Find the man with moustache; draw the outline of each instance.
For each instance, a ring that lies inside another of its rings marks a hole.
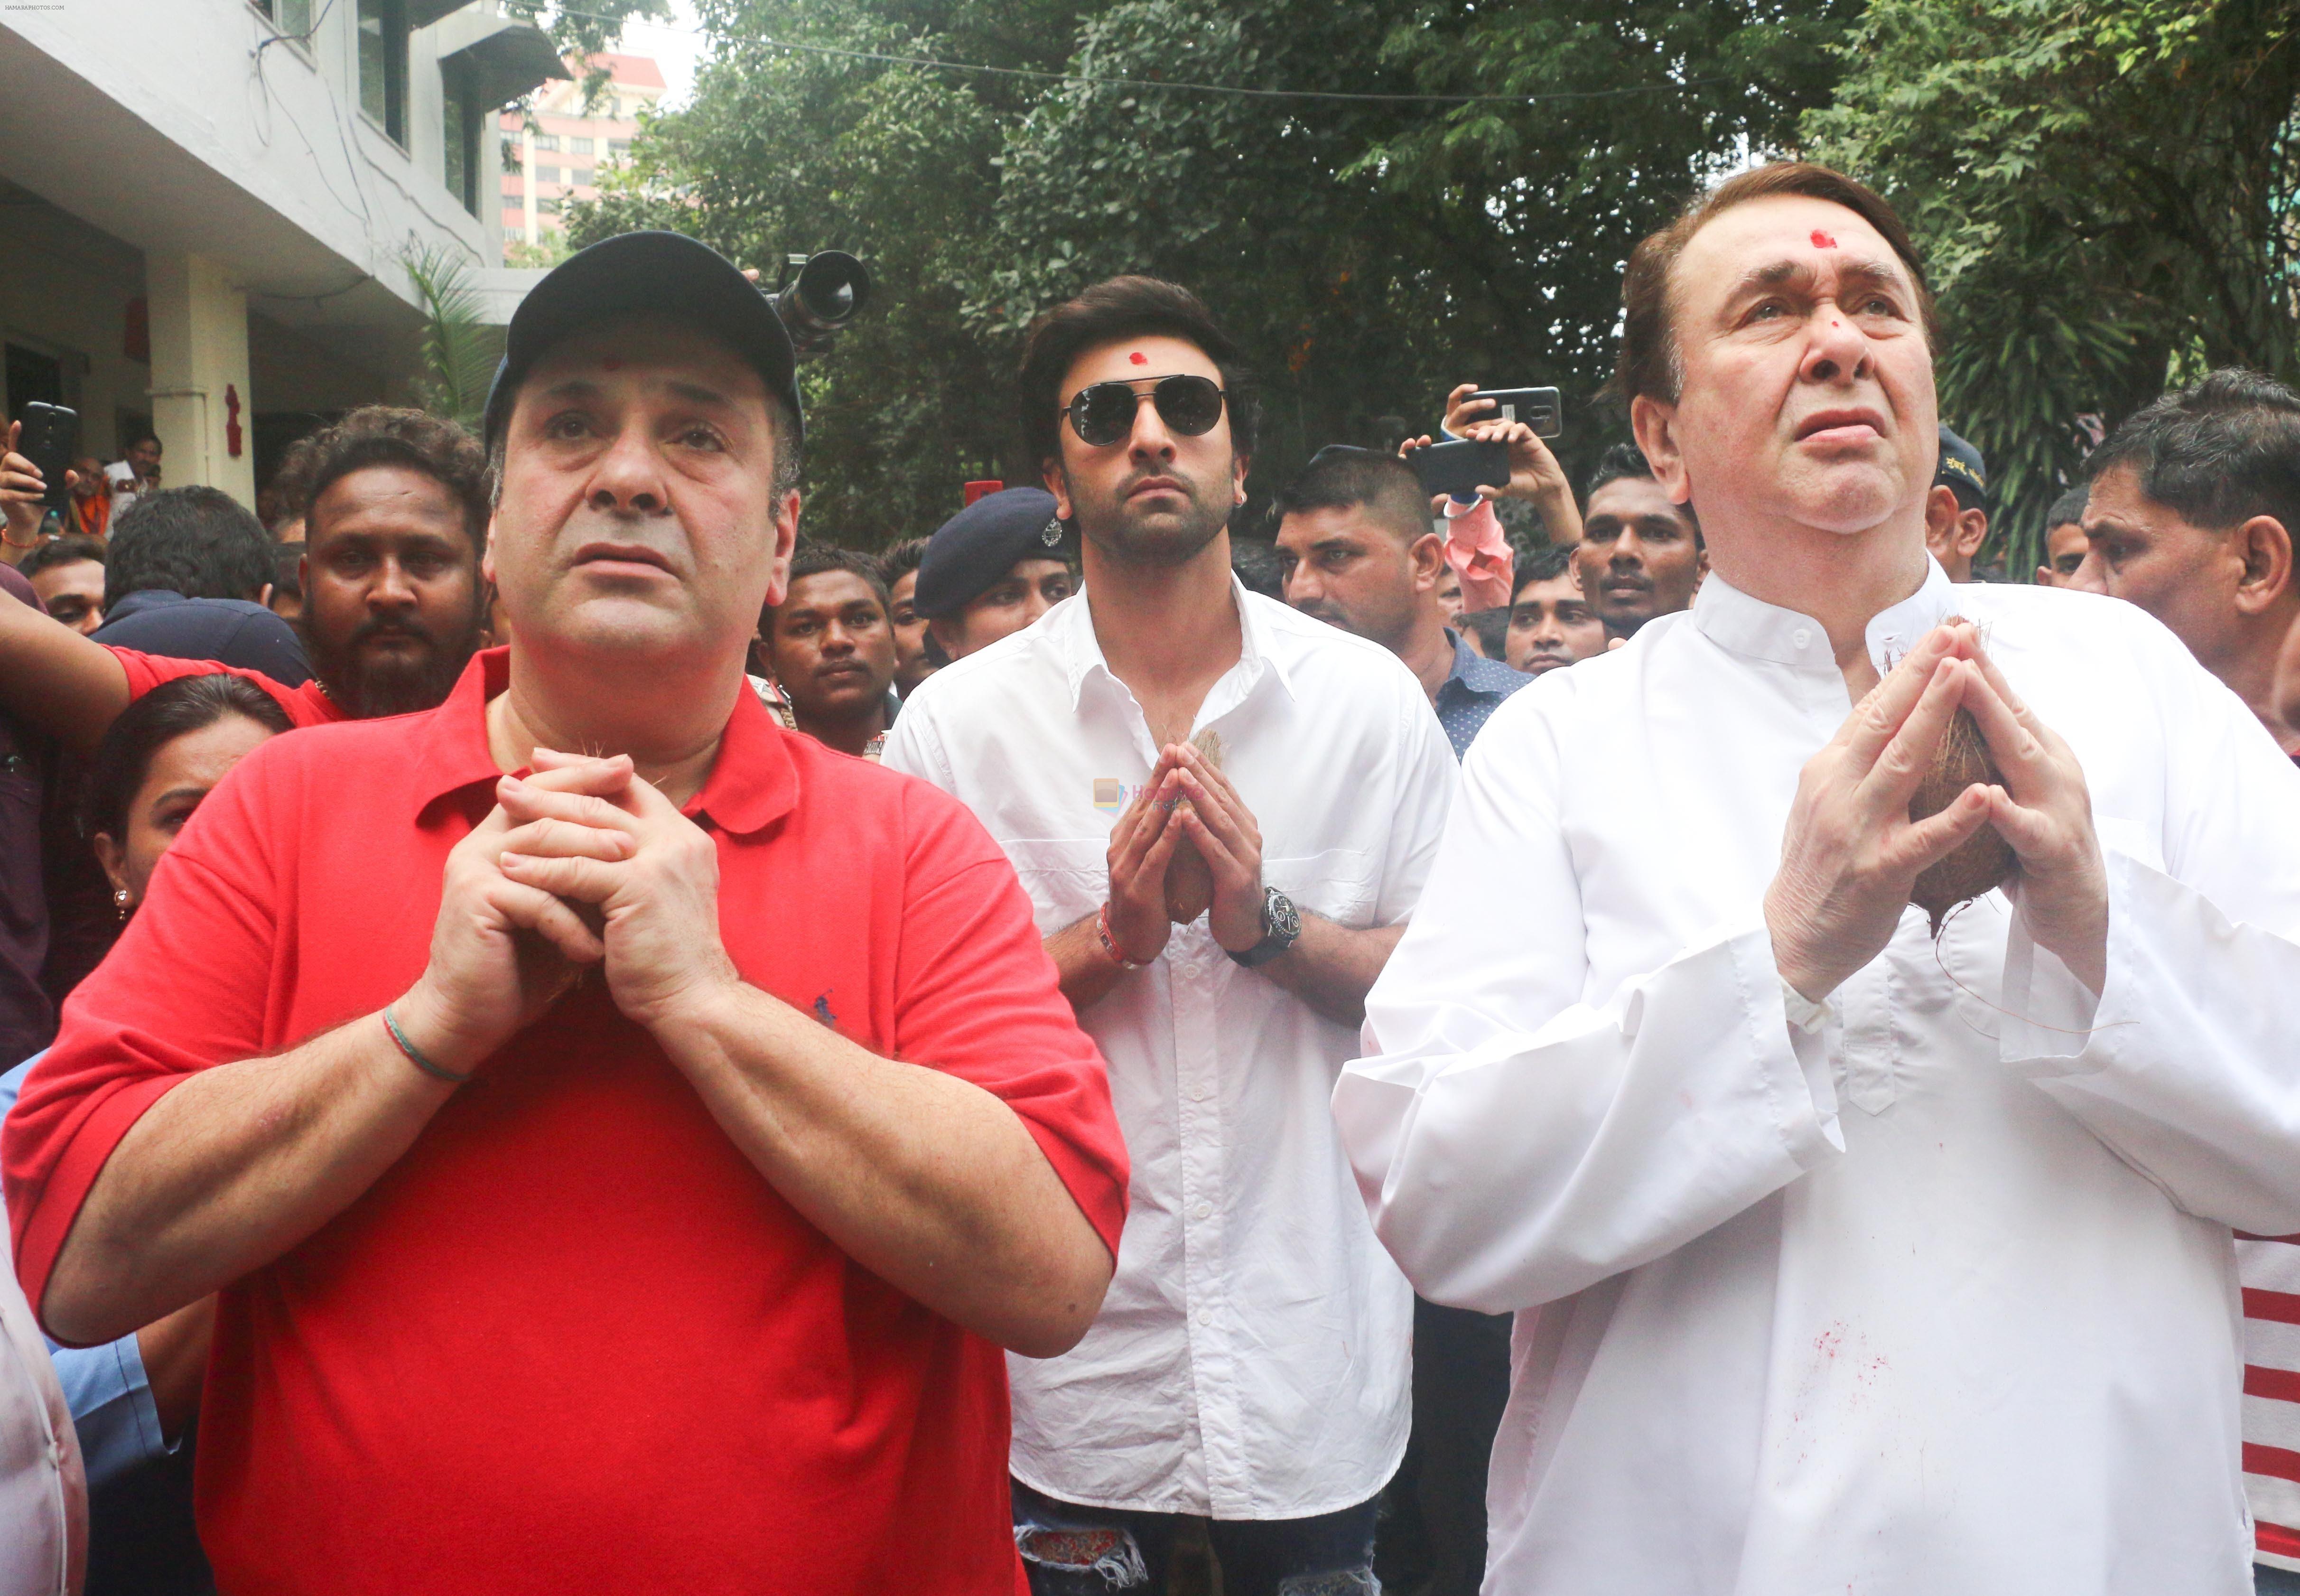
[[[1859,1591],[1869,1596],[2151,1596],[2251,1590],[2239,1459],[2238,1291],[2230,1233],[2300,1229],[2300,777],[2245,708],[2139,610],[2029,586],[1952,586],[1924,548],[1924,512],[1938,450],[1931,304],[1907,232],[1880,197],[1824,168],[1778,163],[1729,178],[1636,250],[1625,276],[1621,381],[1639,442],[1671,498],[1697,506],[1712,568],[1693,606],[1502,707],[1471,751],[1439,860],[1412,923],[1367,1003],[1376,1056],[1346,1066],[1333,1104],[1378,1233],[1422,1291],[1442,1301],[1516,1314],[1513,1388],[1493,1459],[1491,1596]],[[1925,781],[1960,708],[1992,757]]]
[[[874,561],[847,549],[803,545],[793,556],[785,598],[762,615],[759,656],[780,701],[769,700],[784,724],[846,754],[878,759],[892,717],[889,693],[896,672],[896,653],[886,593]]]
[[[1693,505],[1676,499],[1655,480],[1653,470],[1636,444],[1618,444],[1607,450],[1586,486],[1581,541],[1575,546],[1575,568],[1581,588],[1611,639],[1629,639],[1651,619],[1687,609],[1709,564]]]
[[[1299,611],[1383,646],[1400,659],[1421,682],[1458,757],[1499,704],[1528,681],[1505,664],[1479,656],[1457,631],[1439,594],[1450,570],[1441,535],[1431,528],[1418,476],[1401,458],[1346,446],[1328,446],[1273,497],[1271,514],[1279,522],[1274,547],[1284,573],[1284,600]],[[1529,441],[1529,428],[1515,428]]]
[[[766,300],[732,263],[679,235],[638,232],[597,243],[546,275],[515,311],[486,416],[497,488],[487,560],[511,640],[475,658],[437,710],[312,729],[265,744],[204,800],[0,1132],[18,1269],[52,1333],[87,1345],[221,1289],[198,1448],[200,1532],[222,1589],[322,1592],[1013,1592],[1022,1584],[1006,1503],[1004,1348],[1046,1358],[1071,1346],[1098,1308],[1122,1220],[1125,1162],[1095,1050],[1072,1021],[1008,865],[959,804],[779,728],[745,681],[746,652],[794,547],[801,420],[791,343]]]
[[[238,670],[276,697],[298,727],[403,713],[439,704],[476,648],[483,616],[479,561],[488,520],[485,454],[459,427],[414,410],[370,406],[352,413],[313,439],[303,569],[304,608],[296,624],[315,675],[292,689],[257,671]],[[234,666],[107,646],[48,623],[34,608],[0,599],[0,703],[68,744],[91,749],[127,704],[165,681]]]
[[[1380,1255],[1353,1195],[1326,1104],[1337,1069],[1356,1052],[1362,999],[1410,912],[1451,795],[1454,765],[1421,687],[1387,649],[1245,590],[1232,574],[1227,519],[1242,498],[1255,417],[1236,347],[1193,295],[1150,278],[1116,278],[1044,314],[1028,335],[1018,382],[1024,436],[1060,514],[1083,538],[1084,590],[1024,631],[958,660],[919,688],[890,735],[885,762],[958,795],[988,826],[1021,876],[1068,998],[1104,1055],[1134,1165],[1133,1213],[1104,1312],[1075,1351],[1040,1363],[1014,1358],[1013,1532],[1038,1596],[1162,1590],[1179,1518],[1209,1517],[1212,1549],[1231,1596],[1372,1589],[1373,1499],[1396,1467],[1407,1434],[1410,1291]]]
[[[1571,665],[1605,651],[1606,632],[1573,572],[1571,548],[1550,547],[1538,549],[1519,562],[1505,644],[1505,661],[1511,668],[1532,677]]]

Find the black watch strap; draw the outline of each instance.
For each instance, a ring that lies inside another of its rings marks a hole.
[[[1290,948],[1299,938],[1301,927],[1298,911],[1285,895],[1273,887],[1264,887],[1263,938],[1253,947],[1242,952],[1231,951],[1227,956],[1239,966],[1251,969],[1271,961]]]

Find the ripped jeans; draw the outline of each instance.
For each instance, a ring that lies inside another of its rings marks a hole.
[[[1016,1481],[1011,1483],[1015,1534],[1034,1596],[1112,1596],[1121,1592],[1163,1596],[1177,1516],[1082,1506],[1058,1500]],[[1334,1513],[1300,1519],[1211,1523],[1209,1539],[1221,1571],[1224,1596],[1380,1596],[1372,1568],[1376,1502],[1371,1500]]]

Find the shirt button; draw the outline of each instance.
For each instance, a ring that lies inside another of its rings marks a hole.
[[[1189,1089],[1189,1097],[1193,1101],[1204,1102],[1212,1096],[1212,1089],[1210,1083],[1202,1080],[1193,1082]]]
[[[1212,1217],[1212,1207],[1209,1200],[1201,1199],[1194,1205],[1191,1210],[1191,1217],[1199,1221],[1204,1221]]]
[[[1213,1319],[1213,1310],[1211,1305],[1199,1307],[1196,1316],[1198,1324],[1202,1326],[1210,1326]]]
[[[1798,649],[1804,649],[1811,645],[1812,634],[1809,628],[1798,628],[1792,635],[1792,642]]]

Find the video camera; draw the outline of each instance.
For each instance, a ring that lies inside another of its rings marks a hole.
[[[871,283],[868,271],[857,257],[842,250],[825,250],[810,256],[794,254],[785,256],[782,280],[768,298],[790,337],[797,358],[807,359],[828,353],[837,334],[847,326],[867,304]]]

